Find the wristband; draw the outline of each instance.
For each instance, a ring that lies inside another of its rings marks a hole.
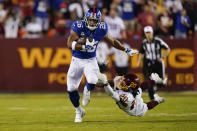
[[[75,47],[77,43],[78,42],[74,41],[72,43],[72,50],[75,50]]]
[[[85,50],[85,45],[82,45],[82,50]]]

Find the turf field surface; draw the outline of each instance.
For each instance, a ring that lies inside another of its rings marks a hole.
[[[74,123],[75,112],[68,98],[68,94],[0,94],[0,131],[74,131],[78,131],[82,130],[87,131],[95,131],[99,130],[106,131],[161,131],[197,131],[197,92],[176,92],[172,93],[159,93],[159,95],[166,98],[166,102],[159,105],[151,111],[148,111],[144,117],[137,117],[129,116],[120,110],[117,106],[113,100],[104,93],[95,93],[91,94],[91,101],[87,108],[85,106],[86,114],[82,123]],[[143,96],[145,102],[148,102],[149,100],[146,93],[144,93]]]

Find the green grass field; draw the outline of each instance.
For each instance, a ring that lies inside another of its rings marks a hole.
[[[159,93],[160,95],[166,98],[166,102],[159,105],[155,108],[147,113],[144,117],[136,117],[128,116],[117,107],[113,100],[109,98],[106,94],[102,93],[95,93],[91,95],[91,102],[86,108],[86,115],[83,120],[83,123],[74,123],[73,121],[75,116],[74,109],[71,104],[68,98],[68,94],[0,94],[0,131],[46,131],[50,130],[57,131],[75,131],[73,130],[95,131],[99,130],[106,131],[116,131],[118,130],[123,131],[127,130],[134,131],[189,131],[197,131],[197,92],[184,92],[178,93]],[[146,93],[142,95],[146,102],[149,100]]]

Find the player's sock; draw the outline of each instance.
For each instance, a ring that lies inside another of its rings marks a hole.
[[[68,92],[69,96],[69,97],[71,101],[74,106],[75,107],[79,107],[80,103],[79,102],[80,97],[78,91],[71,91],[73,92]]]
[[[152,86],[149,88],[148,89],[149,98],[152,100],[154,100],[154,97],[155,91],[153,86]]]
[[[157,101],[151,100],[153,101],[151,101],[147,103],[146,102],[148,109],[149,110],[150,110],[159,104]]]
[[[85,86],[83,92],[82,104],[83,106],[87,106],[89,104],[90,100],[90,92],[87,87],[88,86]]]
[[[87,82],[86,83],[87,88],[89,91],[94,89],[96,86],[96,84],[91,84]]]

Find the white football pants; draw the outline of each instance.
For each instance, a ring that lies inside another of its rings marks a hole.
[[[86,79],[89,84],[96,84],[98,81],[97,72],[99,72],[99,68],[97,62],[96,57],[88,59],[82,59],[74,57],[72,57],[72,60],[68,71],[67,78],[67,91],[71,92],[77,90],[78,90],[79,85],[81,81],[83,74],[85,74]]]

